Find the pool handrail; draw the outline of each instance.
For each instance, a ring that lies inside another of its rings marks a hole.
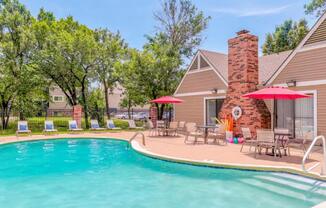
[[[137,136],[140,135],[142,136],[142,143],[145,147],[146,143],[145,141],[145,137],[144,133],[140,132],[136,132],[129,140],[129,144],[130,143],[135,139],[136,139]]]
[[[302,161],[302,170],[305,172],[309,172],[320,165],[321,165],[321,171],[320,175],[325,175],[326,163],[326,140],[324,136],[318,136],[316,137],[315,137],[305,154]],[[318,162],[309,168],[307,169],[305,166],[306,161],[308,158],[312,150],[312,149],[318,140],[322,140],[323,152],[323,157],[321,162]]]

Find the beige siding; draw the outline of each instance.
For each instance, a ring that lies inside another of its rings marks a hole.
[[[180,97],[184,102],[180,104],[176,104],[175,107],[175,120],[180,121],[192,122],[196,122],[198,124],[204,124],[204,98],[207,97],[216,97],[216,95],[202,95],[200,96],[194,96]],[[221,96],[223,95],[219,95],[217,96]]]
[[[51,87],[50,94],[51,98],[52,98],[50,103],[49,104],[49,110],[65,110],[72,109],[72,108],[68,103],[65,95],[59,87]],[[63,96],[63,101],[61,102],[57,102],[53,101],[53,97],[56,96]]]
[[[317,29],[306,42],[305,45],[313,44],[318,42],[325,41],[326,41],[326,21],[325,19]]]
[[[215,88],[220,89],[226,89],[225,85],[215,72],[216,71],[210,70],[206,71],[204,71],[196,73],[192,73],[186,74],[184,79],[179,88],[176,94],[181,93],[189,93],[205,91],[210,91]]]
[[[282,71],[278,76],[273,82],[273,84],[280,84],[285,83],[290,80],[296,80],[297,82],[306,81],[322,80],[326,79],[326,48],[319,48],[321,49],[316,49],[297,53],[294,57]]]

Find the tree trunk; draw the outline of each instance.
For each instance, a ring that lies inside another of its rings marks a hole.
[[[160,114],[160,120],[164,119],[163,118],[164,111],[165,105],[166,104],[161,104],[159,112]]]
[[[106,106],[105,106],[107,118],[110,119],[110,110],[109,101],[109,97],[108,92],[109,92],[106,82],[104,82],[103,85],[104,85],[105,101]]]
[[[82,85],[82,97],[84,110],[84,114],[85,124],[87,129],[89,128],[88,113],[88,107],[86,98],[86,94],[85,90],[86,90],[84,85]]]
[[[131,101],[128,97],[128,118],[131,119],[131,113],[130,115],[131,105]]]

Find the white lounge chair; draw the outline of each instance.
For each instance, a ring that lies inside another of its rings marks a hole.
[[[54,124],[53,121],[47,120],[44,122],[44,128],[43,132],[46,133],[57,132],[57,129],[54,128]]]
[[[116,130],[121,130],[121,128],[115,126],[114,122],[112,121],[114,120],[107,120],[107,129]]]
[[[128,120],[129,128],[130,129],[143,129],[143,127],[137,127],[134,120]]]
[[[202,132],[197,128],[197,124],[195,123],[189,122],[191,123],[186,123],[185,127],[186,131],[186,133],[184,143],[187,144],[189,140],[189,137],[194,137],[193,144],[197,143],[199,137],[205,138],[204,137],[204,136]]]
[[[18,138],[19,133],[26,133],[30,135],[31,134],[31,130],[28,129],[28,125],[27,121],[18,121],[17,132],[16,130],[16,135]]]
[[[82,128],[78,128],[78,126],[76,120],[70,120],[69,123],[69,130],[72,131],[82,131],[83,129]]]
[[[89,129],[94,130],[105,130],[105,128],[101,128],[99,125],[98,120],[91,120],[91,128]]]

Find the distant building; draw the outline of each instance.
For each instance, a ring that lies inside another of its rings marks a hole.
[[[72,113],[72,107],[67,100],[66,96],[60,88],[56,86],[52,86],[49,93],[51,100],[49,104],[48,113],[49,116],[70,116]],[[123,112],[127,111],[127,109],[123,109],[120,105],[120,103],[122,100],[124,95],[123,94],[123,90],[122,86],[119,85],[111,91],[109,93],[109,104],[110,112],[114,113]],[[147,111],[149,110],[149,105],[142,106],[144,107],[139,106],[135,107],[132,109],[134,112]]]

